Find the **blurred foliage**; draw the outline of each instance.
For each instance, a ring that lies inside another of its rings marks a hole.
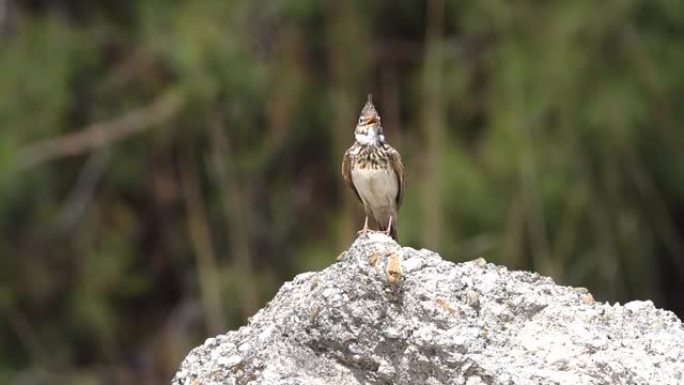
[[[0,383],[166,383],[187,351],[208,336],[240,325],[295,273],[327,266],[352,241],[362,222],[361,209],[340,181],[339,164],[343,151],[352,143],[354,124],[367,92],[374,93],[389,141],[402,152],[407,171],[407,191],[399,228],[403,245],[432,248],[457,262],[485,255],[491,261],[553,276],[559,283],[588,287],[601,300],[651,299],[684,315],[684,129],[684,111],[675,104],[684,97],[684,4],[675,0],[567,1],[385,1],[232,0],[161,1],[0,0]]]

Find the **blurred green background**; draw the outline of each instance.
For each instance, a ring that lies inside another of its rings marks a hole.
[[[600,301],[652,298],[657,306],[684,313],[684,109],[678,106],[684,98],[684,3],[678,0],[534,1],[480,0],[376,1],[250,0],[0,0],[0,384],[165,384],[189,349],[209,336],[240,326],[296,273],[327,267],[352,241],[363,220],[360,205],[342,183],[339,170],[343,151],[352,144],[354,127],[367,93],[373,93],[389,142],[403,153],[408,186],[398,228],[402,245],[435,249],[455,262],[485,256],[489,261],[552,276],[558,283],[589,288]]]

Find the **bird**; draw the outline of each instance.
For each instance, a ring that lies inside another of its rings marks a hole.
[[[387,143],[384,136],[380,117],[372,101],[372,95],[368,94],[366,102],[362,109],[354,132],[355,141],[348,150],[344,153],[341,170],[343,179],[363,205],[366,215],[363,229],[358,232],[362,235],[369,233],[368,222],[369,217],[373,217],[379,230],[390,236],[397,242],[397,218],[399,209],[402,203],[404,190],[404,169],[399,152]]]

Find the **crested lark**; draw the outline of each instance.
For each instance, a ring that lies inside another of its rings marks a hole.
[[[345,181],[354,192],[364,206],[366,216],[363,229],[359,232],[365,235],[368,231],[368,217],[372,216],[380,229],[384,229],[386,234],[397,240],[397,214],[403,198],[404,170],[399,153],[385,142],[380,117],[372,102],[372,95],[368,94],[368,99],[361,112],[355,131],[355,142],[344,154],[342,165],[342,175]]]

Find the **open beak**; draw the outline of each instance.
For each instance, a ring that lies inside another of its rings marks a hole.
[[[374,115],[371,115],[370,119],[369,119],[367,124],[371,124],[378,123],[378,119],[377,115],[373,114]]]

